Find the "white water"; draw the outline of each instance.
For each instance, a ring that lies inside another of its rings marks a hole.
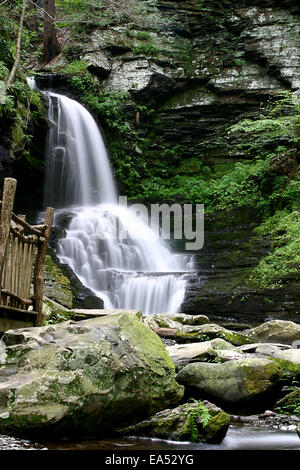
[[[117,194],[105,146],[97,125],[88,111],[76,101],[53,92],[44,92],[49,98],[49,117],[51,128],[49,133],[46,169],[45,204],[57,207],[56,220],[64,214],[70,212],[74,214],[66,234],[58,243],[57,254],[61,262],[69,265],[83,283],[103,299],[105,308],[125,308],[138,309],[147,314],[179,311],[184,296],[186,281],[185,272],[192,269],[192,263],[189,256],[172,254],[167,246],[163,244],[149,227],[127,208],[117,205]],[[127,239],[121,240],[115,236],[115,227],[116,221],[121,229],[126,229],[128,233]]]

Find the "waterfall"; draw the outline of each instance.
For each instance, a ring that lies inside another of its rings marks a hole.
[[[58,241],[57,254],[61,262],[69,265],[83,283],[103,299],[105,308],[119,308],[138,309],[147,314],[179,311],[184,296],[187,272],[192,269],[192,262],[189,256],[173,254],[152,230],[130,210],[117,204],[117,193],[109,160],[100,131],[92,116],[81,104],[65,96],[50,92],[43,92],[49,99],[49,119],[51,126],[48,138],[46,160],[45,204],[54,206],[56,210],[56,221],[71,212],[72,218],[65,237]],[[116,220],[120,229],[126,229],[128,236],[124,240],[115,234]]]

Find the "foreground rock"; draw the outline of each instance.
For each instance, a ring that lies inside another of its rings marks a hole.
[[[280,380],[282,377],[282,370],[279,364],[267,359],[242,359],[226,362],[222,364],[206,363],[200,363],[190,364],[186,366],[177,374],[177,381],[185,386],[189,395],[199,399],[204,398],[210,399],[219,403],[228,404],[236,406],[245,405],[248,407],[254,406],[276,397],[276,391],[281,390]]]
[[[119,434],[124,435],[135,435],[182,441],[186,441],[220,443],[224,438],[227,432],[230,422],[230,416],[219,408],[205,400],[204,402],[192,403],[182,405],[174,409],[168,409],[158,413],[149,419],[132,426],[118,430]],[[205,416],[207,417],[207,425],[204,421]]]
[[[273,320],[262,324],[245,332],[250,339],[254,342],[258,341],[265,342],[291,344],[298,340],[300,345],[300,325],[290,321],[278,320]]]
[[[183,388],[176,383],[174,377],[174,364],[158,337],[142,323],[139,315],[123,313],[106,317],[87,320],[76,323],[70,321],[47,327],[12,330],[6,332],[2,339],[0,375],[0,431],[5,434],[22,435],[50,434],[61,435],[106,435],[125,421],[129,423],[134,419],[147,417],[160,410],[177,404],[183,396]]]

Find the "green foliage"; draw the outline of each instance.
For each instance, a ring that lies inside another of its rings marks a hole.
[[[288,396],[280,400],[278,405],[274,409],[277,413],[284,414],[291,414],[295,415],[300,418],[300,384],[297,379],[293,379],[291,385],[286,389],[290,392]]]
[[[50,325],[59,323],[64,322],[70,320],[75,320],[75,314],[72,312],[60,312],[62,313],[56,312],[48,319],[43,322],[43,325]]]
[[[7,80],[9,76],[9,69],[8,69],[3,61],[0,61],[0,79],[3,80]]]
[[[155,45],[147,43],[148,44],[141,44],[133,48],[133,53],[136,54],[143,54],[147,56],[153,56],[157,55],[159,51]]]
[[[282,286],[292,278],[299,279],[300,265],[300,210],[295,210],[291,212],[286,210],[276,212],[274,216],[267,218],[256,230],[258,238],[266,238],[271,240],[271,253],[262,259],[258,265],[253,271],[248,282],[250,286],[257,288],[274,288]]]
[[[246,148],[253,151],[261,150],[262,146],[269,142],[275,141],[279,138],[285,137],[290,139],[291,143],[295,143],[299,142],[300,130],[300,107],[298,102],[294,99],[294,95],[288,91],[278,93],[276,97],[269,100],[267,104],[262,108],[260,116],[256,120],[245,119],[230,127],[228,130],[229,135],[235,134],[242,137],[242,141],[238,147],[241,149]],[[243,141],[243,134],[245,134],[252,139]]]
[[[150,33],[146,31],[138,31],[136,35],[137,39],[144,40],[150,40]]]
[[[206,427],[212,416],[211,415],[205,406],[201,401],[196,401],[195,399],[196,406],[191,405],[185,413],[186,417],[186,420],[183,431],[184,433],[189,435],[190,440],[193,442],[197,442],[199,437],[199,431],[198,427],[200,423],[203,429]]]
[[[66,65],[63,71],[63,73],[72,75],[76,75],[81,74],[86,72],[87,66],[87,62],[83,60],[76,60],[78,61],[73,61]]]
[[[141,1],[131,0],[89,0],[85,1],[81,0],[57,0],[56,3],[58,19],[57,23],[58,27],[71,29],[74,37],[82,40],[83,34],[87,34],[96,27],[105,28],[112,25],[130,23],[137,26],[142,29],[153,26],[163,29],[165,23],[162,19],[158,9],[156,0],[145,0]],[[147,38],[141,37],[142,41]]]

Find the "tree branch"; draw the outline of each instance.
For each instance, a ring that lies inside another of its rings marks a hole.
[[[26,8],[27,4],[27,0],[23,0],[21,15],[20,17],[18,30],[18,34],[16,46],[16,53],[15,60],[8,79],[7,82],[7,88],[8,88],[12,85],[15,80],[15,79],[19,65],[21,56],[21,50],[22,38],[23,26]]]

